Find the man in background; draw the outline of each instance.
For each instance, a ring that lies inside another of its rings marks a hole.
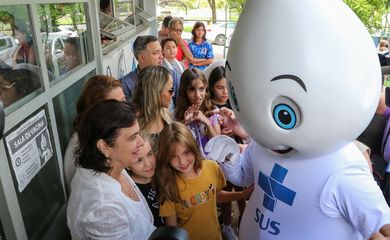
[[[158,39],[161,43],[161,40],[167,37],[168,37],[169,33],[169,23],[172,19],[173,17],[169,15],[170,16],[166,16],[163,21],[162,24],[161,28],[158,32]]]

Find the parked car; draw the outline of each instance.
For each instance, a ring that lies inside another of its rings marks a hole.
[[[62,35],[58,33],[49,33],[47,36],[47,33],[42,33],[43,47],[45,49],[45,53],[46,63],[48,67],[48,71],[49,69],[55,76],[59,76],[63,63],[64,52],[65,42],[68,37],[67,35]]]
[[[58,25],[59,32],[55,32],[61,35],[65,35],[69,37],[77,37],[78,35],[77,31],[75,31],[72,25],[60,25],[59,27]]]
[[[212,25],[211,26],[207,28],[206,38],[213,43],[219,45],[225,45],[226,40],[231,38],[232,33],[233,34],[236,24],[235,22],[228,22],[226,23],[220,23]]]
[[[0,62],[4,62],[6,64],[10,66],[12,66],[12,61],[13,55],[18,47],[19,46],[15,39],[11,36],[5,35],[0,35]]]

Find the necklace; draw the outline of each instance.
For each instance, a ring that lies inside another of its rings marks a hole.
[[[129,183],[125,177],[123,175],[121,178],[121,183],[120,181],[122,192],[131,199],[135,201],[139,200],[138,199],[138,196],[136,192],[135,191],[135,186]]]

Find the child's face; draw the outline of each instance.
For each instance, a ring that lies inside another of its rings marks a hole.
[[[222,80],[217,81],[213,87],[212,91],[214,92],[214,100],[218,102],[225,103],[228,101],[228,92],[227,88],[226,79],[224,78],[220,79]]]
[[[177,54],[177,47],[175,42],[173,41],[168,41],[164,46],[163,53],[165,58],[170,59],[175,59],[175,58]]]
[[[177,144],[175,152],[173,157],[172,157],[170,161],[170,165],[177,171],[178,171],[180,176],[186,178],[192,177],[192,176],[196,175],[196,173],[194,169],[194,166],[195,158],[193,154],[188,148],[181,144]]]
[[[193,104],[196,105],[200,105],[202,104],[206,94],[206,87],[202,80],[200,79],[196,79],[192,81],[190,86],[188,90],[187,88],[187,98],[191,105]]]
[[[140,149],[139,157],[128,166],[128,169],[132,172],[132,176],[135,180],[139,179],[148,180],[150,181],[153,175],[154,175],[155,169],[156,160],[149,142],[145,141],[145,143]]]
[[[205,29],[201,26],[202,27],[197,27],[199,28],[195,29],[195,34],[196,38],[201,38],[203,37],[205,33]]]

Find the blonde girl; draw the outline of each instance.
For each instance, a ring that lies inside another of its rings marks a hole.
[[[160,135],[158,148],[156,172],[153,179],[155,185],[158,189],[160,206],[160,216],[164,217],[166,225],[183,227],[188,233],[191,239],[221,239],[219,224],[217,218],[216,203],[229,201],[246,198],[254,189],[249,189],[242,192],[229,193],[220,190],[225,186],[225,178],[219,167],[214,161],[208,160],[204,160],[196,141],[189,129],[183,123],[175,122],[170,125],[165,127]]]

